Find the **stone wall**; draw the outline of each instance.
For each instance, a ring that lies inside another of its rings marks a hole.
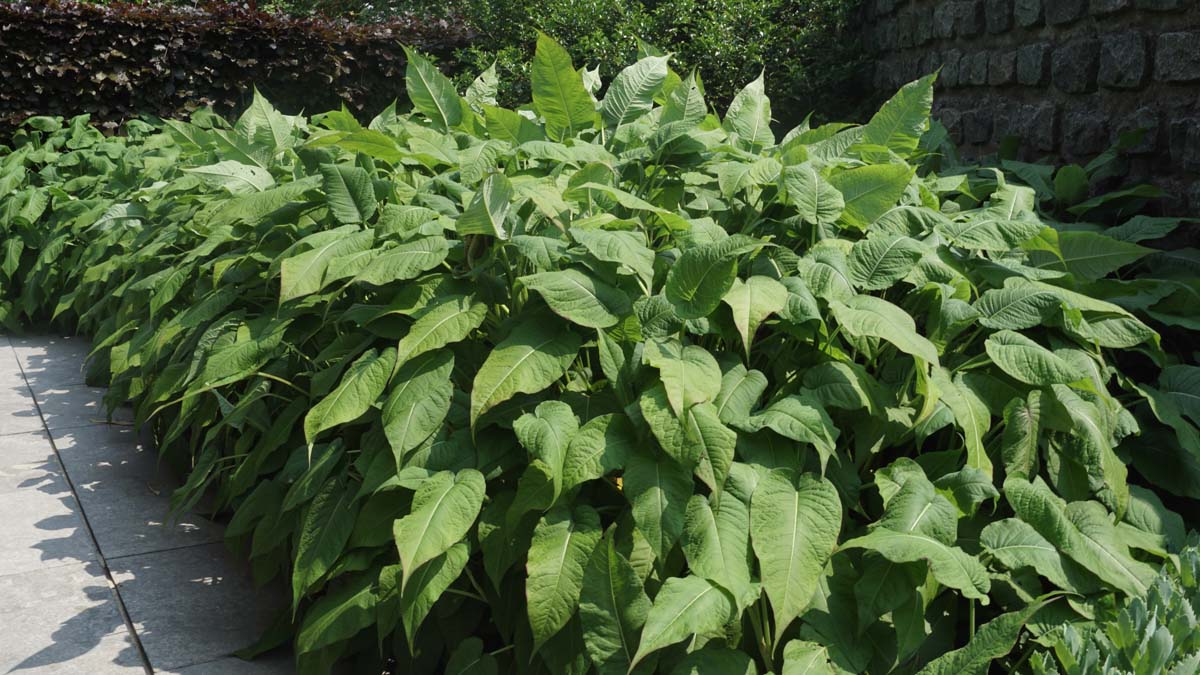
[[[1200,213],[1200,0],[865,0],[863,41],[874,56],[872,87],[881,96],[905,83],[941,67],[934,111],[968,156],[994,151],[1007,136],[1020,138],[1022,159],[1049,157],[1069,161],[1085,161],[1108,147],[1120,132],[1138,128],[1149,129],[1141,143],[1129,152],[1130,177],[1153,180],[1174,193],[1168,210]]]

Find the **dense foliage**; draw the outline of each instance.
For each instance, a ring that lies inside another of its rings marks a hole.
[[[0,2],[0,133],[8,134],[30,115],[72,115],[89,113],[93,123],[111,133],[123,121],[144,116],[183,117],[204,105],[226,114],[244,109],[252,101],[252,83],[286,112],[316,111],[345,106],[366,119],[403,93],[404,54],[397,41],[417,45],[453,68],[453,53],[468,42],[470,32],[458,21],[423,15],[406,15],[369,25],[359,25],[340,18],[298,18],[251,11],[236,4],[216,4],[200,10],[158,4],[134,5],[119,3],[103,6],[75,1]]]
[[[207,489],[217,509],[233,511],[226,536],[250,558],[259,581],[286,578],[293,605],[253,652],[293,637],[301,672],[324,673],[341,657],[368,673],[394,658],[397,672],[984,674],[991,663],[1026,670],[1037,643],[1148,591],[1184,544],[1183,524],[1162,500],[1189,507],[1200,483],[1200,369],[1179,356],[1194,338],[1197,282],[1187,274],[1190,251],[1162,254],[1140,244],[1169,234],[1178,220],[1127,216],[1146,190],[1088,196],[1107,163],[1055,170],[933,167],[942,129],[929,129],[933,75],[906,86],[865,125],[800,126],[777,138],[762,78],[741,89],[722,118],[708,110],[698,80],[671,72],[666,57],[646,56],[606,86],[543,35],[531,68],[533,105],[516,110],[497,107],[491,70],[460,95],[430,63],[412,53],[406,80],[416,113],[383,112],[364,128],[347,112],[289,118],[260,98],[232,125],[209,113],[157,126],[131,122],[124,137],[105,138],[85,122],[34,118],[0,159],[0,320],[13,327],[52,317],[94,337],[93,369],[109,384],[109,402],[131,401],[165,453],[191,469],[175,504],[190,509]]]
[[[459,61],[480,71],[496,61],[502,80],[501,103],[513,106],[529,100],[528,75],[535,42],[530,37],[530,27],[536,27],[564,43],[578,64],[596,70],[605,81],[615,76],[621,65],[649,53],[670,52],[683,73],[695,68],[704,84],[707,100],[726,106],[742,86],[766,69],[768,91],[785,123],[797,123],[809,112],[828,115],[849,114],[863,99],[856,77],[862,70],[864,53],[848,24],[858,3],[851,0],[740,0],[721,2],[698,2],[694,0],[548,0],[537,4],[512,0],[461,0],[458,12],[479,33],[469,46],[459,51]],[[471,68],[462,69],[459,84],[466,86]]]

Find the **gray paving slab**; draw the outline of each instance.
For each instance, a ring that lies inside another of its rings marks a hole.
[[[84,384],[85,380],[83,366],[91,347],[89,342],[79,337],[51,335],[39,336],[9,336],[13,351],[23,370],[26,377],[34,387],[64,387]]]
[[[53,673],[136,674],[145,672],[140,655],[127,631],[117,606],[116,597],[97,563],[80,563],[72,566],[0,576],[0,624],[3,628],[0,644],[0,673],[45,675]]]
[[[95,552],[75,498],[55,456],[47,434],[36,432],[0,437],[0,515],[0,574],[11,574],[95,560]]]
[[[27,386],[23,383],[11,377],[6,377],[0,384],[0,437],[11,434],[42,430],[43,426],[32,396]]]
[[[101,553],[108,559],[216,542],[222,539],[221,527],[196,514],[171,514],[170,495],[177,483],[165,468],[158,463],[155,451],[140,443],[133,428],[108,425],[91,425],[50,431],[68,475],[75,485],[79,501],[90,523]]]
[[[282,593],[255,589],[244,562],[235,558],[220,544],[209,545],[122,558],[110,561],[110,569],[148,658],[156,670],[171,670],[216,661],[253,642],[271,622],[283,602]]]

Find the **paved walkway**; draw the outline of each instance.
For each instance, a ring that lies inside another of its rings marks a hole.
[[[107,425],[101,399],[104,390],[85,386],[81,369],[89,346],[78,338],[0,338],[0,674],[84,673],[92,675],[156,673],[188,675],[277,675],[292,672],[287,655],[250,663],[228,655],[255,639],[273,616],[283,594],[255,590],[244,565],[225,550],[220,526],[194,514],[168,519],[169,496],[176,483],[158,464],[156,454],[140,443],[123,410]]]

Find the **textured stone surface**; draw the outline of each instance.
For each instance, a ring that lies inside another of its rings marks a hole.
[[[955,4],[948,2],[944,2],[935,6],[933,10],[932,27],[933,36],[938,39],[948,39],[953,37],[954,33],[956,18],[956,13]]]
[[[987,83],[988,71],[990,59],[988,52],[982,51],[964,57],[963,61],[970,64],[967,70],[967,83],[974,86],[979,86]],[[963,76],[962,67],[960,64],[960,81]]]
[[[1070,23],[1086,16],[1088,8],[1088,0],[1055,0],[1044,4],[1045,22],[1050,25],[1060,25]]]
[[[985,20],[984,5],[982,0],[959,0],[955,3],[956,11],[956,34],[961,37],[974,37],[984,32],[985,26]]]
[[[987,0],[986,7],[986,28],[989,33],[996,34],[1000,34],[1008,31],[1012,28],[1013,18],[1013,4],[1012,0]]]
[[[939,83],[951,88],[960,85],[960,61],[963,53],[956,49],[950,49],[942,55],[942,69],[939,79]]]
[[[1027,146],[1042,152],[1047,152],[1056,148],[1058,140],[1058,126],[1059,116],[1057,108],[1054,104],[1047,102],[1031,105],[1021,107],[1020,118],[1023,123],[1020,127],[1020,132]]]
[[[1132,0],[1090,0],[1089,7],[1091,14],[1097,16],[1102,16],[1120,11],[1130,6]]]
[[[1131,154],[1144,154],[1153,152],[1157,147],[1157,142],[1160,128],[1159,111],[1155,108],[1148,105],[1137,110],[1133,115],[1122,118],[1119,125],[1115,131],[1119,133],[1129,132],[1141,129],[1145,130],[1141,141],[1127,150]]]
[[[963,143],[962,122],[962,116],[959,110],[953,109],[944,109],[939,112],[937,116],[944,126],[946,127],[952,141],[956,143]]]
[[[989,67],[988,84],[992,86],[1011,84],[1015,81],[1016,51],[998,51],[992,53],[989,59]]]
[[[1046,44],[1028,44],[1018,48],[1016,58],[1016,70],[1018,83],[1030,86],[1040,86],[1046,84],[1049,78],[1049,60],[1050,47]]]
[[[1109,138],[1106,119],[1103,114],[1090,109],[1082,108],[1077,108],[1069,111],[1063,118],[1063,138],[1066,151],[1071,155],[1078,158],[1087,157],[1103,151],[1108,145]]]
[[[963,116],[964,138],[965,142],[978,144],[987,142],[991,137],[993,122],[993,112],[986,108],[965,112]]]
[[[1019,26],[1028,28],[1040,24],[1043,19],[1043,13],[1042,0],[1015,0],[1014,5],[1014,19]]]
[[[1126,32],[1106,35],[1101,39],[1101,49],[1098,70],[1098,83],[1103,87],[1117,89],[1132,89],[1142,87],[1147,79],[1149,64],[1145,36],[1137,32]]]
[[[1052,80],[1055,87],[1062,91],[1070,93],[1084,93],[1094,90],[1099,59],[1098,41],[1093,39],[1079,39],[1057,47],[1052,54]]]
[[[1135,0],[1136,8],[1152,11],[1173,11],[1181,9],[1185,7],[1194,0]]]
[[[1173,82],[1191,82],[1200,81],[1200,31],[1184,32],[1165,33],[1158,36],[1155,63],[1155,78],[1160,81]]]

